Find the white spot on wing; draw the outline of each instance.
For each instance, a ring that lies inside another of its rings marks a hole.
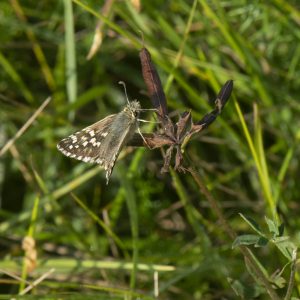
[[[89,162],[91,158],[92,157],[84,157],[83,160],[85,162]]]
[[[72,139],[72,143],[76,143],[77,141],[77,136],[75,135],[71,135],[70,138]]]

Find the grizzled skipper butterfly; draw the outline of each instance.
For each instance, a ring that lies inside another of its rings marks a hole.
[[[126,97],[128,103],[122,111],[116,114],[110,115],[99,121],[65,138],[58,143],[57,148],[66,156],[85,162],[96,163],[104,167],[106,174],[106,179],[108,183],[116,161],[120,152],[133,135],[138,127],[138,118],[141,107],[138,101],[130,101],[129,102],[124,82],[119,83],[124,85]]]

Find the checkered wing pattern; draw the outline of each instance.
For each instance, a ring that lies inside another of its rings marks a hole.
[[[62,152],[66,156],[85,162],[96,163],[102,166],[106,167],[105,164],[107,157],[100,157],[103,152],[100,147],[111,130],[112,125],[116,115],[111,115],[65,138],[59,142],[57,146],[58,150]]]

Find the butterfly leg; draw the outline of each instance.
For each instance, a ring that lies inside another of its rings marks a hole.
[[[136,119],[140,122],[147,123],[152,123],[156,124],[161,123],[156,121],[151,121],[140,119]]]
[[[159,111],[155,108],[153,109],[141,109],[138,111],[157,111],[155,112]]]
[[[142,132],[141,132],[139,127],[138,126],[137,130],[140,135],[142,138],[144,142],[147,146],[150,150],[151,148],[149,144],[148,144],[143,135]]]

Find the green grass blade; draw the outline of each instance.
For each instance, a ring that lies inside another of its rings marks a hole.
[[[65,31],[66,59],[66,80],[68,100],[71,103],[75,103],[77,96],[77,80],[76,59],[75,41],[74,30],[74,25],[73,20],[74,18],[72,6],[72,0],[64,0],[65,22]],[[69,113],[70,120],[74,119],[74,113]]]

